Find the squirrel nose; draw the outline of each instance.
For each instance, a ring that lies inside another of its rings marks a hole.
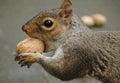
[[[25,24],[22,28],[23,33],[24,32],[28,32],[27,31],[25,28]]]

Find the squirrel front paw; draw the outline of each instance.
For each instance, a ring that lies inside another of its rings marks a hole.
[[[22,66],[20,67],[27,66],[29,69],[31,65],[36,62],[40,59],[41,55],[40,53],[24,53],[20,54],[15,57],[15,61],[19,61],[18,65],[19,64]]]

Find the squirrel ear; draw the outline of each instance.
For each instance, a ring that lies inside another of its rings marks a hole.
[[[72,13],[72,5],[71,0],[64,0],[62,5],[60,9],[61,9],[61,15],[67,18],[67,17],[71,17]]]

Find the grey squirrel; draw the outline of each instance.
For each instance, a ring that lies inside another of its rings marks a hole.
[[[70,0],[64,0],[62,5],[61,7],[57,9],[53,9],[45,11],[40,12],[40,13],[25,24],[22,28],[22,30],[28,34],[31,37],[40,39],[44,41],[46,46],[44,53],[40,54],[41,53],[25,53],[18,55],[19,59],[19,64],[21,64],[21,66],[26,66],[30,67],[34,62],[30,63],[26,61],[26,58],[31,57],[33,57],[37,63],[41,64],[44,69],[51,74],[56,77],[62,80],[71,80],[77,78],[81,78],[87,76],[91,76],[97,78],[103,82],[104,83],[120,83],[120,31],[93,31],[86,27],[81,21],[78,16],[74,15],[72,11],[72,4]]]

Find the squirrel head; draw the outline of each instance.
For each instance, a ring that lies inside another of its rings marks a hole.
[[[22,30],[27,33],[30,37],[38,38],[45,41],[47,40],[50,41],[54,41],[56,37],[60,36],[61,34],[71,27],[72,18],[71,20],[72,14],[72,4],[70,0],[64,0],[63,3],[60,8],[56,9],[53,9],[45,11],[40,12],[40,13],[29,21],[24,25],[23,24]]]

